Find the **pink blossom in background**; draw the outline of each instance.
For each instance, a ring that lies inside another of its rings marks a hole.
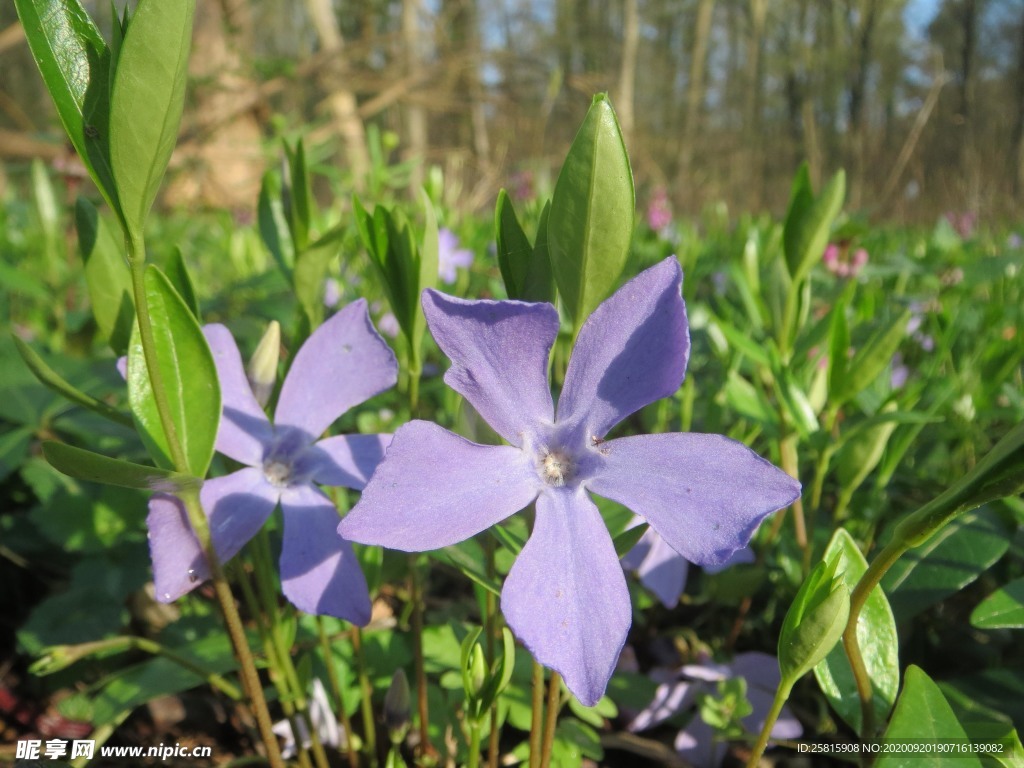
[[[830,243],[823,253],[823,262],[827,270],[838,277],[847,278],[856,277],[869,260],[869,253],[863,248],[858,248],[850,256],[850,247],[848,243],[839,244]]]
[[[671,207],[668,197],[667,191],[662,185],[655,188],[650,197],[646,211],[646,220],[649,227],[658,233],[671,225],[673,219]]]

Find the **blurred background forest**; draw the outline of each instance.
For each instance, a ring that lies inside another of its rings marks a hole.
[[[1024,196],[1024,0],[300,0],[200,0],[195,34],[189,107],[166,199],[171,204],[252,210],[263,171],[279,154],[276,138],[304,136],[319,167],[359,190],[375,165],[410,160],[400,184],[417,185],[432,164],[444,170],[451,204],[465,211],[488,209],[501,185],[525,196],[545,192],[594,92],[609,91],[623,127],[637,180],[639,204],[664,190],[676,212],[691,214],[722,200],[735,212],[783,209],[794,169],[805,158],[816,183],[841,166],[850,179],[849,208],[886,222],[928,222],[947,212],[991,222],[1013,220]],[[10,3],[1,3],[0,19],[0,193],[27,171],[29,157],[43,157],[73,177],[76,170]],[[106,35],[110,29],[110,3],[86,2]]]

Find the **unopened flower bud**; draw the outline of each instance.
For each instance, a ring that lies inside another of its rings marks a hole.
[[[271,321],[250,360],[247,369],[247,376],[254,395],[261,406],[265,407],[273,391],[276,379],[280,350],[280,324],[276,321]]]
[[[392,744],[400,744],[404,739],[409,729],[411,721],[410,698],[409,686],[404,670],[399,668],[395,673],[385,697],[383,710],[385,725]]]
[[[830,562],[819,563],[806,579],[797,594],[785,618],[779,640],[778,655],[782,678],[791,684],[815,667],[832,649],[839,640],[846,626],[849,613],[850,594],[841,574],[836,574],[839,558],[835,558]]]
[[[474,696],[480,694],[487,680],[487,669],[483,651],[480,645],[476,644],[473,649],[470,661],[470,682],[471,692]]]

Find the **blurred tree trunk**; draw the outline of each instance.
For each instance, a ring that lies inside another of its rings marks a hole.
[[[743,138],[745,153],[744,170],[746,174],[746,206],[752,210],[757,210],[761,207],[764,183],[763,146],[761,123],[763,84],[762,54],[767,12],[767,0],[749,0],[748,8],[749,18],[744,79]]]
[[[683,118],[678,177],[681,189],[692,192],[694,188],[692,181],[692,165],[695,142],[700,121],[701,108],[705,94],[705,75],[707,54],[714,6],[714,0],[699,0],[697,7],[693,33],[693,45]]]
[[[472,145],[478,164],[486,165],[490,158],[490,142],[487,127],[482,85],[480,77],[483,62],[478,25],[477,0],[449,0],[445,4],[445,14],[450,20],[450,39],[447,54],[458,68],[455,84],[457,101],[466,100],[467,110],[460,113],[460,119],[467,116],[469,121],[461,121],[461,125],[468,125],[468,130],[459,130],[459,145]]]
[[[617,97],[615,106],[627,148],[631,146],[635,128],[634,91],[639,43],[639,21],[638,0],[624,0],[623,46]]]
[[[850,181],[850,204],[854,209],[861,206],[864,184],[867,127],[865,105],[869,70],[872,63],[872,47],[878,12],[877,0],[866,0],[856,8],[856,20],[852,19],[854,10],[848,2],[847,17],[854,25],[854,59],[849,86],[848,106]]]
[[[189,60],[189,74],[194,86],[190,90],[190,119],[186,125],[187,142],[180,144],[175,163],[187,157],[189,173],[177,175],[169,184],[164,198],[172,205],[197,205],[240,210],[255,209],[263,171],[262,135],[254,106],[260,99],[253,97],[257,87],[252,77],[251,62],[254,32],[250,6],[247,0],[223,0],[197,4],[193,43],[194,54]]]
[[[817,120],[814,109],[814,57],[815,41],[809,39],[813,34],[813,24],[808,30],[808,21],[809,13],[808,0],[800,0],[798,19],[799,40],[798,47],[800,54],[799,60],[802,70],[802,84],[800,90],[800,115],[803,137],[804,155],[808,165],[809,176],[814,186],[820,185],[822,176],[820,141]]]
[[[306,0],[307,8],[319,39],[322,55],[330,57],[332,61],[322,69],[321,84],[327,95],[326,100],[335,122],[336,129],[343,142],[344,159],[352,174],[355,188],[361,191],[370,172],[371,165],[366,140],[365,127],[359,115],[357,99],[354,92],[345,84],[344,41],[331,0]]]
[[[414,161],[410,175],[410,186],[415,192],[424,184],[424,169],[428,147],[428,131],[426,111],[414,95],[407,100],[405,112],[406,116],[407,142],[405,157]],[[419,19],[421,0],[402,0],[401,35],[403,46],[405,75],[412,78],[423,65],[423,37]]]
[[[980,192],[980,173],[975,136],[974,116],[975,100],[975,71],[977,67],[977,32],[983,0],[964,0],[961,11],[962,39],[960,67],[961,71],[960,92],[960,112],[963,140],[961,144],[960,165],[961,177],[966,183],[966,194],[968,206],[976,209]]]
[[[1024,200],[1024,12],[1023,10],[1017,35],[1018,41],[1017,60],[1015,78],[1015,119],[1012,137],[1015,163],[1013,186],[1015,196],[1018,201]]]

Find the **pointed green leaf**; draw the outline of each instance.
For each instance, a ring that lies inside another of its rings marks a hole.
[[[193,283],[186,264],[180,247],[175,245],[163,268],[163,272],[198,322],[201,322],[200,310]]]
[[[606,95],[599,94],[594,101],[570,149],[555,186],[547,228],[548,246],[552,270],[559,292],[577,331],[593,310],[616,289],[627,264],[634,222],[634,188],[631,168],[615,113]]]
[[[110,135],[109,128],[110,111],[109,96],[110,52],[98,30],[78,0],[16,0],[15,4],[31,50],[69,138],[103,196],[114,211],[119,211],[109,150]]]
[[[969,584],[998,560],[1008,549],[1013,530],[990,508],[982,507],[952,521],[922,545],[905,553],[887,572],[882,582],[896,613],[904,621]]]
[[[195,0],[140,0],[121,46],[117,69],[114,74],[110,110],[110,148],[113,173],[126,224],[133,237],[140,237],[175,144],[183,109]]]
[[[26,365],[41,383],[70,401],[95,412],[104,417],[127,426],[132,426],[132,421],[130,416],[91,396],[81,391],[68,382],[55,371],[30,347],[18,337],[12,335],[12,339],[18,351]]]
[[[932,742],[956,740],[966,743],[970,740],[938,686],[918,666],[910,665],[906,671],[904,688],[899,697],[891,720],[883,737],[883,742],[916,741],[928,741]],[[937,752],[893,752],[881,754],[875,766],[882,768],[943,768],[951,763],[950,755]],[[964,768],[981,768],[981,761],[974,754],[956,754],[955,765]]]
[[[495,214],[496,243],[499,266],[506,290],[507,296],[511,299],[521,299],[529,258],[533,251],[533,247],[519,222],[511,201],[505,189],[500,189],[498,196]]]
[[[426,191],[421,189],[421,201],[424,207],[424,231],[421,247],[414,251],[414,261],[418,256],[418,278],[411,291],[410,299],[413,315],[413,331],[411,342],[417,350],[416,357],[427,327],[420,298],[423,290],[434,288],[438,285],[439,255],[439,235],[438,224],[434,205]]]
[[[794,284],[799,283],[821,258],[827,244],[833,222],[841,209],[845,193],[845,173],[840,169],[816,198],[811,191],[806,164],[801,167],[794,182],[792,195],[784,226],[784,251],[789,274]]]
[[[860,430],[857,435],[845,442],[836,456],[837,477],[844,492],[851,493],[859,487],[880,461],[898,422],[895,420],[883,421],[868,429]],[[891,401],[884,406],[880,415],[894,412],[897,406]]]
[[[899,686],[898,634],[893,613],[881,588],[877,587],[869,594],[858,620],[857,637],[872,685],[874,710],[878,722],[884,721],[895,700]],[[834,648],[814,670],[819,686],[837,713],[857,732],[861,729],[861,706],[851,668],[842,645]],[[848,532],[840,527],[833,536],[823,557],[827,560],[838,558],[838,571],[851,592],[867,569],[867,561]]]
[[[184,475],[168,470],[152,467],[112,458],[56,441],[43,441],[44,455],[51,466],[70,477],[103,484],[152,491],[175,492],[187,487],[196,487],[202,482],[197,478]]]
[[[850,340],[848,324],[846,318],[846,303],[842,301],[837,301],[833,308],[830,326],[829,341],[828,376],[828,393],[834,397],[834,393],[843,392],[846,388],[846,379],[849,362],[848,356],[850,345]]]
[[[293,149],[284,141],[288,176],[284,189],[283,200],[285,204],[285,211],[296,250],[300,252],[307,248],[309,241],[309,235],[312,225],[312,196],[311,185],[306,163],[304,145],[301,138]]]
[[[345,230],[339,228],[331,231],[298,255],[293,276],[295,294],[311,333],[323,322],[324,310],[324,286],[331,260],[338,254]]]
[[[282,197],[282,183],[276,171],[268,170],[262,179],[257,211],[257,222],[261,238],[282,272],[291,283],[292,281],[292,270],[295,260],[295,250]]]
[[[891,325],[879,328],[857,352],[849,363],[843,379],[843,386],[834,392],[829,392],[836,404],[846,402],[871,385],[874,381],[888,366],[905,335],[911,311],[907,310],[893,321]]]
[[[523,301],[554,303],[556,295],[554,277],[552,271],[548,241],[548,224],[550,216],[551,204],[549,200],[542,209],[538,224],[538,228],[533,248],[531,260],[526,271],[525,280],[522,291],[522,297]]]
[[[212,456],[221,410],[220,391],[212,355],[195,318],[164,274],[151,264],[145,272],[145,287],[154,334],[157,361],[170,408],[172,422],[185,456],[186,466],[175,468],[197,477],[204,477]],[[128,354],[128,380],[129,402],[140,433],[155,462],[164,468],[174,468],[171,455],[157,409],[137,327]]]
[[[122,356],[127,350],[135,313],[130,273],[124,253],[123,239],[114,236],[106,222],[86,198],[80,197],[76,200],[75,217],[80,252],[85,265],[85,276],[90,298],[91,309],[101,334],[105,337],[114,353]]]
[[[971,624],[976,627],[984,629],[1015,628],[1024,628],[1024,577],[1012,581],[983,600],[973,611],[970,618]]]

